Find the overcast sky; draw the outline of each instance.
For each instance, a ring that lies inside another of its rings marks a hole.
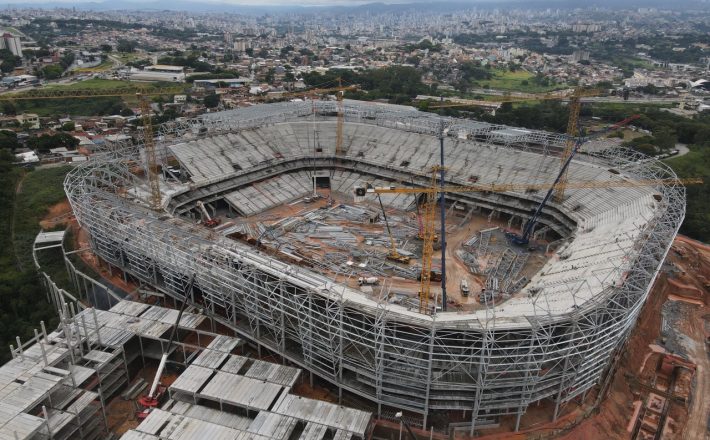
[[[451,2],[452,0],[299,0],[295,1],[285,0],[194,0],[194,2],[201,2],[207,4],[251,5],[255,6],[266,5],[303,6],[324,6],[347,5],[358,5],[372,3],[403,4],[425,2],[429,4],[439,2]],[[55,0],[54,2],[65,5],[75,3],[104,3],[111,0]],[[20,1],[10,1],[6,3],[18,6],[31,3],[47,3],[47,0],[22,0]],[[127,3],[134,3],[144,5],[157,2],[157,0],[123,0]],[[495,2],[501,0],[453,0],[455,2],[465,3],[470,1],[471,4],[486,2]],[[0,2],[1,4],[6,2]]]

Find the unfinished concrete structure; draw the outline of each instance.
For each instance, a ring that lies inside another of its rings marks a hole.
[[[189,184],[162,182],[164,212],[151,212],[144,201],[148,192],[146,182],[130,171],[142,160],[140,145],[113,149],[76,168],[66,179],[65,188],[80,224],[90,232],[93,251],[104,260],[172,296],[180,297],[191,273],[196,273],[196,291],[190,300],[245,337],[331,382],[340,391],[352,392],[375,403],[380,414],[399,409],[422,415],[422,425],[436,411],[464,410],[473,426],[501,415],[516,415],[518,423],[530,404],[547,398],[555,402],[554,418],[561,406],[598,384],[609,366],[615,350],[628,336],[685,214],[685,191],[682,186],[663,184],[635,188],[567,189],[565,201],[548,204],[539,223],[559,236],[554,257],[508,301],[470,313],[445,312],[427,316],[382,298],[371,298],[308,269],[288,264],[177,216],[195,208],[197,202],[224,201],[245,216],[309,193],[312,176],[326,176],[345,193],[358,181],[405,182],[424,187],[430,182],[429,169],[438,163],[438,134],[445,135],[447,182],[454,184],[485,183],[553,183],[565,137],[553,134],[440,117],[403,107],[345,101],[344,156],[335,158],[335,102],[271,104],[213,114],[163,127],[162,157],[174,156],[190,177]],[[570,179],[601,181],[674,178],[673,172],[663,164],[622,149],[599,150],[592,155],[579,155],[570,166]],[[526,192],[480,193],[446,196],[481,213],[508,216],[515,225],[525,220],[544,194]],[[385,204],[397,205],[396,197],[386,197]]]
[[[148,385],[137,373],[152,360],[156,362],[168,345],[168,336],[176,321],[177,310],[124,300],[120,301],[109,310],[86,309],[78,303],[65,303],[61,297],[51,299],[60,308],[60,326],[50,333],[43,325],[31,340],[18,342],[19,348],[11,347],[13,359],[0,367],[0,438],[11,440],[89,440],[110,438],[107,419],[112,415],[108,403],[113,399],[133,400],[127,394],[137,394]],[[233,353],[243,345],[239,338],[216,334],[204,329],[210,321],[206,316],[187,311],[179,322],[180,339],[171,345],[168,364],[185,369],[169,387],[169,399],[121,437],[125,439],[161,440],[194,440],[208,438],[275,440],[298,438],[305,440],[363,440],[370,429],[371,413],[296,395],[291,392],[302,374],[302,370]],[[122,413],[124,419],[135,420],[134,415]]]

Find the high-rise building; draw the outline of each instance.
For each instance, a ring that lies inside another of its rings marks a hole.
[[[20,38],[13,35],[9,33],[4,33],[0,39],[0,49],[6,49],[10,51],[13,55],[22,57],[22,47],[21,43]]]
[[[233,50],[237,52],[245,52],[248,47],[249,49],[250,45],[248,41],[243,39],[239,39],[233,42]]]
[[[590,52],[585,50],[577,50],[573,52],[573,60],[574,62],[585,61],[589,61],[590,57]]]

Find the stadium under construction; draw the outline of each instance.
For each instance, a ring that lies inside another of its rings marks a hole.
[[[561,408],[603,382],[616,354],[630,333],[685,213],[685,190],[668,167],[658,161],[598,141],[576,156],[567,169],[570,181],[605,182],[605,187],[568,187],[562,200],[551,200],[541,212],[529,247],[510,244],[510,232],[519,231],[545,196],[542,186],[554,184],[566,136],[433,115],[407,107],[345,100],[342,104],[343,125],[338,124],[339,107],[335,101],[291,102],[267,104],[220,112],[162,126],[156,153],[161,165],[161,210],[151,209],[145,154],[141,145],[118,145],[106,149],[69,173],[64,185],[78,222],[90,234],[92,251],[110,265],[172,297],[181,298],[193,273],[196,281],[189,302],[242,337],[327,381],[339,397],[365,401],[380,417],[402,410],[425,428],[442,415],[473,430],[511,416],[516,430],[531,403],[551,403],[550,419],[557,418]],[[418,196],[407,193],[381,194],[382,210],[373,194],[356,194],[357,188],[400,187],[424,189],[432,185],[431,168],[440,164],[440,137],[444,137],[445,185],[519,184],[519,190],[446,193],[443,209],[449,214],[444,226],[453,240],[435,258],[433,272],[446,260],[450,270],[442,286],[432,281],[431,308],[420,313]],[[387,260],[391,247],[408,262]]]

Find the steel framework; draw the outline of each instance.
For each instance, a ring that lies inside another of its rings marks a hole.
[[[153,213],[141,199],[136,188],[147,188],[146,182],[130,173],[132,165],[142,161],[141,146],[124,146],[104,151],[75,169],[66,177],[65,188],[80,225],[89,231],[94,252],[105,260],[174,297],[180,297],[191,273],[197,274],[194,295],[188,299],[242,335],[333,383],[342,394],[343,389],[375,403],[380,414],[396,407],[422,415],[422,425],[436,411],[464,410],[471,421],[471,433],[479,421],[502,415],[516,416],[516,429],[529,404],[548,398],[555,402],[554,418],[562,405],[587,392],[600,381],[610,365],[614,350],[627,338],[685,214],[685,188],[671,182],[677,176],[662,163],[625,150],[613,149],[579,158],[580,164],[617,170],[629,179],[659,179],[653,216],[641,225],[632,245],[618,249],[624,253],[620,263],[587,275],[588,279],[566,279],[562,284],[568,298],[593,290],[592,294],[564,313],[553,313],[545,295],[533,296],[529,312],[513,317],[502,316],[499,307],[487,307],[479,314],[463,315],[453,312],[423,315],[383,299],[372,299],[309,270],[287,264],[167,213]],[[316,103],[280,103],[226,112],[161,127],[159,149],[179,140],[237,131],[311,116],[315,107],[317,119],[332,121],[337,109],[335,101]],[[505,149],[547,155],[555,162],[565,146],[565,136],[446,118],[446,138],[464,138]],[[344,101],[345,123],[354,122],[437,136],[441,121],[435,116],[393,106]],[[206,197],[218,185],[251,176],[246,171],[199,181],[171,198]],[[262,170],[283,169],[300,160],[312,167],[312,159],[285,157],[266,164]],[[576,224],[559,225],[551,213],[547,223],[576,236],[592,230]],[[337,166],[376,169],[374,162],[347,156]],[[379,171],[412,176],[415,172],[381,164]],[[511,197],[496,204],[525,200],[529,195],[511,192]],[[322,167],[335,163],[336,157],[322,157]]]

